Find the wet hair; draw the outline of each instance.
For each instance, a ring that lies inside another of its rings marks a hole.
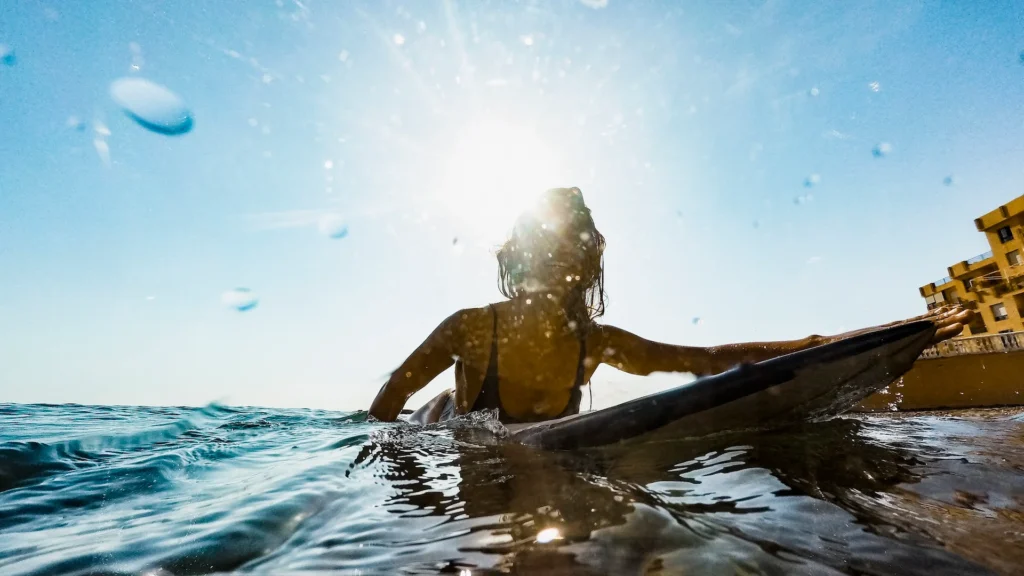
[[[531,256],[522,249],[525,234],[555,234],[572,239],[572,244],[584,255],[581,259],[583,270],[579,280],[575,282],[563,304],[568,320],[576,323],[577,328],[586,331],[594,320],[603,315],[605,310],[604,267],[603,256],[605,240],[598,230],[578,188],[552,188],[545,192],[538,201],[538,210],[527,211],[519,217],[510,237],[497,252],[499,271],[498,285],[501,292],[505,297],[513,299],[529,291]],[[550,226],[537,214],[540,209],[555,215],[559,221],[557,225]]]

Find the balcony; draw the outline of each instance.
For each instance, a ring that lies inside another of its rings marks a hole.
[[[993,253],[989,251],[957,263],[948,268],[951,277],[958,277],[980,267],[996,266],[996,262],[993,259]]]
[[[929,359],[958,356],[972,354],[981,354],[1002,353],[1016,351],[1024,351],[1024,332],[1013,332],[1000,334],[976,336],[955,339],[946,341],[922,351],[921,358]]]
[[[933,284],[937,287],[951,282],[954,280],[950,277],[948,276],[931,283]]]
[[[987,252],[980,254],[965,261],[968,266],[981,262],[985,260],[993,257],[993,251],[987,251]]]

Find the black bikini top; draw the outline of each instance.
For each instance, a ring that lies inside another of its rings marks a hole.
[[[505,423],[531,422],[536,420],[521,420],[510,415],[506,412],[501,404],[499,390],[498,363],[498,318],[496,309],[491,305],[493,320],[492,340],[489,361],[481,389],[470,411],[476,411],[488,409],[497,409],[499,413],[499,419]],[[585,376],[585,368],[584,363],[586,356],[585,338],[581,336],[579,340],[580,349],[577,370],[569,401],[564,410],[554,418],[558,418],[579,413]],[[546,420],[550,418],[538,418],[538,420]]]

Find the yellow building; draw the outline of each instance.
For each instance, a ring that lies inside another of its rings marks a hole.
[[[919,291],[930,309],[950,303],[958,303],[977,312],[976,319],[963,336],[1024,331],[1024,240],[1024,195],[974,220],[977,230],[984,232],[991,248],[988,252],[957,263],[948,268],[948,277],[921,287]]]

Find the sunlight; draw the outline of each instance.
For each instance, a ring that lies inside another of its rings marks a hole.
[[[532,129],[491,118],[485,118],[470,124],[456,137],[443,169],[439,195],[444,206],[464,228],[463,234],[491,244],[501,243],[519,213],[530,205],[535,198],[546,189],[564,185],[556,179],[558,164],[554,150]]]

